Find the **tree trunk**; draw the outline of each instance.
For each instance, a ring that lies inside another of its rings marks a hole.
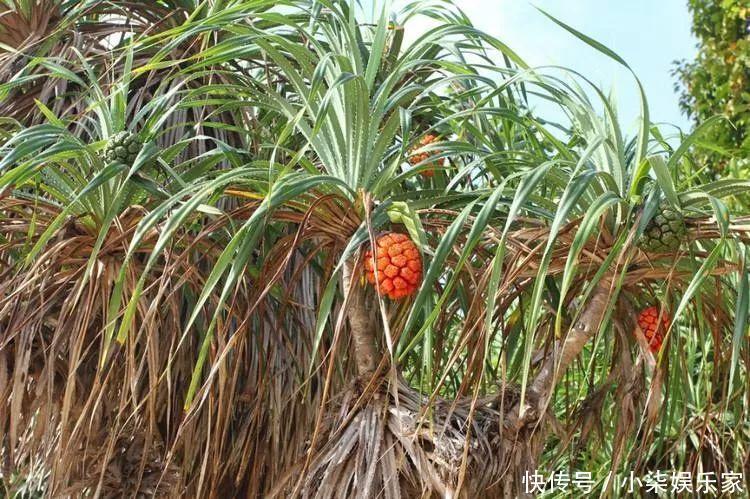
[[[377,367],[379,358],[376,337],[376,318],[371,308],[367,306],[365,287],[360,284],[358,277],[360,273],[361,266],[357,264],[359,259],[350,259],[343,267],[343,286],[345,294],[344,305],[350,328],[357,370],[360,376],[373,373]]]

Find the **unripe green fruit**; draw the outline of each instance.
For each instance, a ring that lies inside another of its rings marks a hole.
[[[658,210],[654,217],[648,223],[639,241],[639,247],[648,252],[659,253],[673,252],[677,250],[685,238],[687,231],[684,221],[683,215],[667,203],[663,202],[659,206]]]
[[[134,163],[137,156],[144,144],[137,135],[131,132],[123,131],[112,136],[105,147],[104,152],[104,158],[109,162],[117,161],[130,166]]]

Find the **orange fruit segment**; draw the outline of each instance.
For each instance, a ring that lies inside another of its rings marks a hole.
[[[643,331],[644,335],[649,343],[649,347],[653,353],[657,353],[661,348],[664,339],[664,335],[668,329],[670,324],[666,311],[662,311],[661,324],[659,324],[659,317],[660,309],[655,306],[650,306],[640,312],[637,320],[639,328]]]

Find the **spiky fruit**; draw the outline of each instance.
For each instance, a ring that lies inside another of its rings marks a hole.
[[[655,306],[650,306],[640,312],[637,320],[639,328],[642,330],[649,344],[650,349],[653,353],[657,353],[661,348],[664,337],[664,335],[670,326],[666,311],[662,311],[661,324],[659,324],[659,317],[660,309]]]
[[[123,131],[112,136],[107,143],[104,150],[104,157],[108,162],[118,161],[128,165],[132,165],[143,146],[143,143],[136,134],[127,131]]]
[[[399,300],[414,293],[418,289],[422,276],[422,262],[420,253],[413,241],[405,234],[390,232],[378,237],[376,241],[377,250],[374,256],[371,249],[365,253],[365,265],[366,277],[369,283],[375,285],[376,279],[375,269],[377,269],[377,280],[380,285],[375,288],[383,295],[388,297],[392,300]]]
[[[415,151],[437,141],[438,137],[432,134],[427,134],[422,137],[417,145],[410,150],[410,155],[407,161],[413,166],[425,161],[431,156],[435,154],[439,154],[439,151],[429,152],[415,152]],[[431,167],[422,170],[420,174],[425,177],[433,177],[435,173],[434,167],[434,163],[428,166]]]
[[[682,214],[673,208],[667,203],[660,204],[657,212],[647,225],[644,232],[640,238],[639,245],[643,250],[650,252],[659,253],[672,252],[678,249],[685,238],[687,232],[684,220]]]

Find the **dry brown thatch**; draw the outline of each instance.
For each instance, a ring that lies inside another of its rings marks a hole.
[[[197,339],[182,338],[182,302],[184,292],[198,293],[203,283],[202,265],[210,265],[214,249],[202,235],[185,234],[152,272],[137,310],[139,319],[127,342],[101,357],[110,294],[133,230],[140,216],[137,209],[124,214],[106,239],[95,268],[96,279],[81,280],[96,234],[73,219],[30,268],[13,263],[15,249],[38,236],[58,213],[54,206],[35,206],[34,226],[29,222],[27,201],[9,198],[3,200],[0,297],[0,391],[7,400],[0,427],[5,444],[5,471],[28,469],[43,455],[51,495],[76,495],[84,490],[115,494],[122,489],[168,495],[194,494],[210,490],[218,496],[232,490],[325,497],[334,491],[342,497],[382,492],[390,497],[417,497],[444,493],[513,495],[519,492],[519,474],[533,467],[553,422],[546,415],[546,401],[555,380],[582,347],[598,329],[594,315],[600,314],[604,295],[586,301],[598,305],[582,317],[583,333],[569,336],[571,347],[557,346],[558,356],[545,356],[553,344],[539,345],[543,361],[526,397],[527,405],[520,412],[518,390],[508,383],[498,395],[487,397],[462,393],[454,400],[419,394],[386,366],[377,331],[357,344],[366,345],[374,336],[378,375],[370,382],[371,362],[350,355],[352,372],[361,371],[357,383],[347,384],[317,372],[310,379],[296,374],[308,369],[309,338],[294,344],[278,332],[290,312],[301,331],[313,328],[314,316],[297,313],[316,298],[299,294],[301,288],[314,289],[320,282],[301,280],[310,258],[297,258],[303,240],[336,254],[356,226],[341,201],[323,197],[325,217],[304,206],[278,212],[278,219],[299,224],[300,232],[284,237],[271,251],[258,282],[295,282],[297,287],[286,290],[286,307],[272,311],[249,279],[237,290],[210,354],[214,367],[197,403],[186,413],[182,408],[184,394],[173,389],[188,380],[199,346]],[[546,228],[520,228],[508,239],[513,256],[497,301],[500,313],[535,275]],[[636,376],[629,355],[621,355],[610,383],[617,383],[617,398],[627,410],[620,424],[623,435],[633,431],[633,419],[644,403],[643,379]],[[477,296],[457,350],[471,344],[473,349],[482,348],[471,329],[483,314],[481,292],[487,281],[487,268],[480,266],[462,273],[463,284]],[[639,254],[630,263],[624,288],[666,276],[662,268],[652,268],[647,257]],[[582,254],[582,280],[594,274],[609,249],[606,233],[600,241],[592,241]],[[571,231],[562,231],[550,274],[562,272],[561,261],[572,239]],[[342,322],[337,341],[321,349],[332,356],[338,342],[357,337],[356,328]],[[717,229],[710,221],[694,222],[694,237],[713,237]],[[446,219],[425,213],[424,226],[438,237]],[[241,217],[254,210],[252,202],[232,215]],[[398,335],[399,314],[393,311],[391,329]],[[486,231],[487,246],[497,243],[496,232]],[[126,282],[133,287],[138,275],[137,264]],[[715,272],[734,272],[732,265],[721,264]],[[746,223],[740,219],[734,229],[745,235]],[[671,272],[677,286],[686,281],[678,272]],[[592,412],[597,406],[595,396],[586,401]],[[216,222],[203,233],[214,233],[221,222]],[[340,307],[350,319],[355,308]],[[364,322],[377,326],[377,313]],[[195,260],[195,248],[205,261]]]

